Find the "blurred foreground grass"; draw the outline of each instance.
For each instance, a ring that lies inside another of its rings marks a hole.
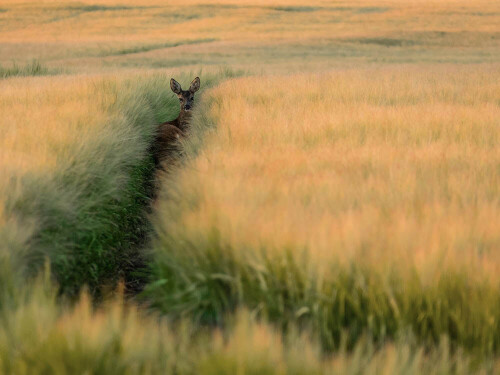
[[[165,374],[228,374],[274,374],[278,375],[287,374],[406,374],[489,374],[498,370],[498,364],[488,361],[477,363],[460,351],[451,354],[448,343],[444,341],[437,347],[424,352],[410,337],[377,348],[368,338],[360,340],[352,352],[341,348],[333,356],[325,357],[312,339],[290,327],[288,335],[284,336],[272,326],[254,319],[248,312],[242,311],[228,319],[223,329],[203,330],[187,321],[172,326],[155,315],[145,315],[144,311],[123,303],[120,293],[98,309],[93,307],[87,294],[83,294],[78,303],[70,307],[57,300],[53,289],[48,280],[39,279],[33,288],[20,288],[15,305],[7,311],[0,309],[0,372],[7,374]]]

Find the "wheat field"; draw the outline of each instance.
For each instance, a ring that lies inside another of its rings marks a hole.
[[[326,260],[377,263],[376,259],[417,262],[423,267],[441,257],[447,262],[468,265],[477,260],[492,277],[498,274],[498,209],[499,177],[496,170],[500,162],[498,119],[499,71],[491,67],[479,69],[441,67],[432,71],[419,68],[375,68],[339,71],[317,75],[298,75],[268,78],[243,78],[228,82],[211,91],[209,100],[214,101],[207,113],[217,125],[217,130],[210,135],[192,167],[182,172],[179,181],[181,193],[179,200],[192,201],[191,193],[196,194],[197,206],[185,206],[170,232],[193,230],[193,239],[215,226],[234,249],[249,247],[257,248],[263,243],[276,250],[289,246],[311,249],[311,256],[322,263]]]
[[[495,1],[431,0],[406,1],[386,0],[277,0],[155,1],[119,0],[41,1],[4,0],[0,6],[0,374],[494,374],[500,371],[500,133],[500,7]],[[158,175],[150,152],[157,123],[175,118],[179,102],[170,90],[168,80],[174,76],[184,87],[199,74],[203,90],[197,94],[189,138],[182,140],[182,158]]]
[[[206,69],[223,65],[258,73],[265,72],[278,73],[322,71],[336,67],[364,63],[497,63],[499,58],[498,4],[494,1],[482,0],[471,2],[457,0],[415,1],[410,2],[393,0],[324,1],[275,0],[271,2],[251,0],[237,1],[231,0],[204,2],[197,0],[176,1],[92,0],[62,2],[46,1],[39,3],[7,0],[2,3],[0,14],[0,65],[9,66],[13,60],[20,64],[29,62],[36,57],[54,72],[111,72],[117,69],[172,69],[172,71]]]
[[[321,74],[266,78],[243,78],[223,83],[209,93],[208,118],[218,127],[206,137],[204,147],[167,187],[165,206],[159,208],[158,277],[165,282],[156,298],[163,310],[183,313],[186,308],[200,320],[221,321],[226,311],[242,303],[273,319],[313,324],[328,347],[338,345],[342,326],[354,326],[353,337],[367,330],[375,337],[394,336],[402,327],[409,326],[425,341],[446,334],[471,349],[496,350],[499,335],[498,272],[499,223],[498,128],[498,71],[461,68],[438,70],[377,68]],[[207,118],[201,117],[199,128],[207,127]]]

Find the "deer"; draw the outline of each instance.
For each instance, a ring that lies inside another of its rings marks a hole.
[[[178,116],[176,119],[159,124],[157,135],[155,141],[155,149],[153,153],[155,161],[155,165],[159,166],[161,162],[169,157],[178,150],[177,144],[180,139],[185,137],[189,127],[189,122],[191,118],[191,111],[194,101],[194,94],[200,89],[200,78],[196,77],[191,83],[188,90],[183,90],[180,84],[172,77],[170,81],[170,88],[178,96],[180,107],[180,111]]]

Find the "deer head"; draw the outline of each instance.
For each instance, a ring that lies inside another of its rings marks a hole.
[[[181,111],[190,111],[192,108],[194,100],[194,93],[199,90],[200,86],[200,78],[196,77],[190,84],[189,90],[182,90],[181,86],[175,79],[171,78],[170,83],[171,90],[179,97]]]

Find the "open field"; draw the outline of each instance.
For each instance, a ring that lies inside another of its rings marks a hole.
[[[8,65],[14,60],[23,64],[37,57],[50,69],[72,72],[114,71],[118,68],[138,69],[151,68],[196,69],[222,65],[258,72],[318,71],[347,64],[370,63],[478,63],[498,62],[500,55],[499,7],[495,1],[423,1],[407,2],[394,0],[378,1],[369,0],[332,2],[316,0],[305,3],[297,0],[257,1],[253,0],[204,2],[194,0],[178,1],[94,1],[64,2],[48,1],[39,4],[8,0],[2,3],[0,15],[0,65]]]
[[[139,1],[135,0],[55,1],[32,2],[4,0],[0,7],[0,374],[167,374],[495,374],[500,368],[500,6],[496,1],[296,0]],[[184,87],[197,74],[202,78],[189,139],[182,141],[183,161],[163,175],[159,200],[150,206],[155,186],[151,148],[156,124],[176,116],[179,101],[169,89],[168,78],[177,77]],[[123,279],[127,301],[118,290]]]

